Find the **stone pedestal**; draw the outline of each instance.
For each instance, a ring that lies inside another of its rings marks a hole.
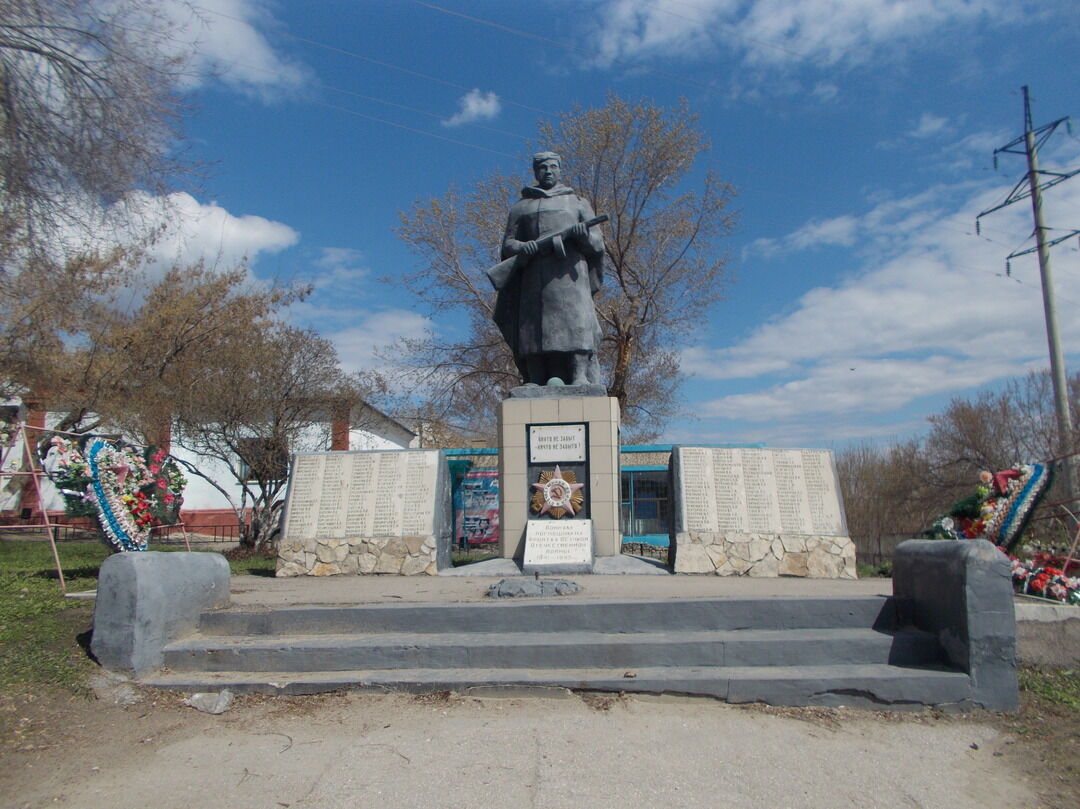
[[[540,470],[551,472],[557,464],[564,473],[568,467],[579,473],[576,482],[583,483],[584,509],[573,516],[567,515],[561,519],[591,519],[595,556],[615,556],[621,552],[621,534],[619,528],[619,407],[616,399],[604,396],[566,396],[559,398],[512,398],[502,401],[499,411],[500,471],[500,554],[505,558],[524,559],[527,521],[531,518],[547,521],[552,517],[529,511]],[[561,426],[571,438],[576,435],[578,426],[582,427],[585,460],[580,462],[574,439],[564,443],[568,449],[560,450],[557,440],[547,445],[540,442],[559,435]],[[535,445],[530,448],[530,434]]]

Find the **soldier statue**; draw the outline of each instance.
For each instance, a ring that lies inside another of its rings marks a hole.
[[[511,207],[501,250],[502,262],[487,273],[498,291],[494,319],[512,351],[525,385],[600,385],[598,353],[602,336],[593,300],[602,283],[604,243],[598,224],[608,217],[596,217],[589,202],[561,183],[561,158],[553,152],[541,152],[532,157],[536,185],[522,188],[522,198]]]

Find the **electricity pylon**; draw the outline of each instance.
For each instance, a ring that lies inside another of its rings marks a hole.
[[[1024,85],[1024,134],[994,151],[995,168],[998,154],[1005,153],[1026,155],[1028,171],[1017,183],[1003,202],[985,210],[976,217],[976,230],[979,231],[979,218],[1029,197],[1032,201],[1036,247],[1010,253],[1006,260],[1008,271],[1010,259],[1036,251],[1038,255],[1058,431],[1057,455],[1063,458],[1065,497],[1070,501],[1075,499],[1075,477],[1074,460],[1070,456],[1073,427],[1068,399],[1067,377],[1059,339],[1051,269],[1049,248],[1079,233],[1076,229],[1052,240],[1047,237],[1048,228],[1043,224],[1041,191],[1058,184],[1080,173],[1080,169],[1062,173],[1038,168],[1038,149],[1062,123],[1068,124],[1068,118],[1062,118],[1037,128],[1033,127],[1028,87]]]

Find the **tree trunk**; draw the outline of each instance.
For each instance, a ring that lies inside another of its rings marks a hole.
[[[630,375],[631,366],[635,353],[634,349],[635,337],[632,331],[620,331],[616,335],[617,341],[614,366],[612,370],[611,382],[608,389],[609,395],[618,399],[620,412],[624,412],[627,400],[627,385]]]
[[[247,549],[252,549],[255,547],[250,520],[247,514],[247,506],[248,492],[246,486],[242,488],[240,507],[237,511],[237,515],[239,530],[239,541],[240,547]]]

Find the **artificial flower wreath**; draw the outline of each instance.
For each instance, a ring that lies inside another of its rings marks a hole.
[[[937,519],[923,535],[931,538],[952,539],[988,539],[1008,554],[1014,550],[1036,506],[1049,489],[1053,477],[1051,467],[1046,463],[1021,464],[1014,468],[992,474],[986,471],[980,473],[980,483],[975,494],[956,503],[947,514]]]
[[[126,443],[95,437],[84,438],[78,443],[56,436],[52,440],[46,463],[51,479],[65,498],[65,511],[70,516],[92,516],[97,519],[102,535],[111,547],[120,551],[145,551],[153,526],[177,523],[186,481],[176,462],[162,449],[146,448],[142,451]]]

